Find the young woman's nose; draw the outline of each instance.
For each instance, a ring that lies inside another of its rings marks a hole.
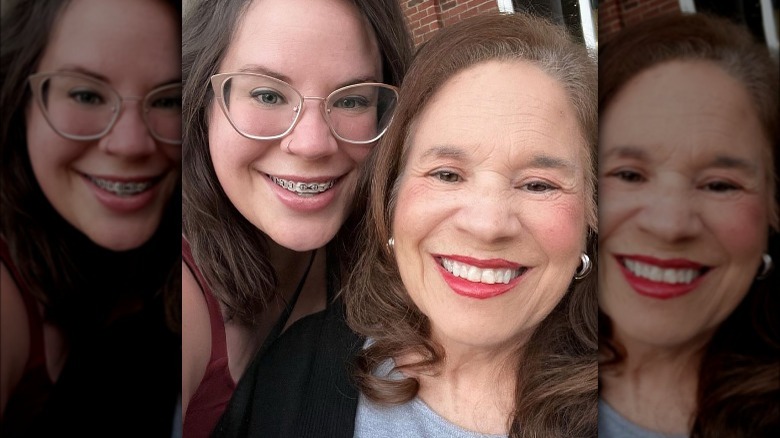
[[[111,155],[119,156],[130,159],[136,159],[145,157],[154,153],[157,147],[156,143],[139,109],[140,103],[125,103],[119,116],[112,128],[104,137],[100,139],[100,148],[107,153]]]
[[[296,155],[308,160],[316,160],[333,154],[338,151],[338,142],[332,133],[323,113],[320,100],[307,99],[302,106],[298,122],[290,133],[281,140],[280,146],[284,152]]]

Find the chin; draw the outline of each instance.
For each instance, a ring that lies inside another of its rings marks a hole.
[[[304,252],[314,250],[323,247],[335,237],[336,232],[324,234],[320,233],[316,235],[309,233],[300,234],[298,233],[287,233],[269,234],[269,237],[277,244],[285,248],[298,252]]]
[[[86,232],[82,231],[94,244],[111,251],[119,252],[132,250],[140,247],[150,240],[156,230],[157,229],[122,232],[121,228],[116,227],[112,227],[108,230],[95,230],[92,232]]]

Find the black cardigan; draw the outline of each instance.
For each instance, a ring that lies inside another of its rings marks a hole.
[[[352,437],[359,393],[352,379],[353,359],[362,347],[364,340],[349,329],[345,321],[343,305],[338,301],[325,310],[302,319],[294,324],[264,352],[260,353],[243,375],[226,410],[213,433],[214,437],[290,437],[301,438]]]

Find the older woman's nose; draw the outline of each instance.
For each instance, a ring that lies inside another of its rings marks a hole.
[[[461,207],[455,217],[458,227],[466,233],[483,242],[491,243],[511,240],[519,235],[522,227],[520,217],[512,203],[503,192],[495,190],[480,190],[471,192],[468,196],[459,197]]]
[[[281,142],[281,147],[284,152],[294,154],[307,160],[316,160],[333,154],[337,152],[339,147],[335,137],[332,133],[328,124],[325,119],[320,107],[321,102],[318,100],[313,101],[308,101],[303,104],[302,112],[296,125],[290,133]]]
[[[668,188],[663,190],[659,190],[648,196],[644,194],[642,200],[644,207],[638,212],[637,221],[640,229],[658,238],[668,242],[682,241],[696,237],[702,231],[703,226],[696,198],[687,191],[676,188]]]
[[[131,105],[123,110],[107,135],[100,139],[100,148],[108,154],[118,156],[129,159],[138,159],[152,154],[156,151],[157,145],[139,110]]]

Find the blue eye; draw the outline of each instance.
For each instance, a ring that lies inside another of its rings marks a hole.
[[[275,91],[267,89],[255,89],[250,92],[251,97],[259,102],[264,105],[277,105],[286,103],[286,100],[283,95]]]
[[[151,102],[150,107],[153,108],[176,109],[181,108],[181,98],[168,97],[160,98],[155,100]]]
[[[342,97],[332,104],[334,108],[353,109],[360,109],[365,108],[369,106],[369,100],[362,96],[345,96],[347,97]]]
[[[100,94],[90,90],[71,90],[68,94],[74,101],[80,104],[89,105],[99,105],[105,102],[104,98]]]

